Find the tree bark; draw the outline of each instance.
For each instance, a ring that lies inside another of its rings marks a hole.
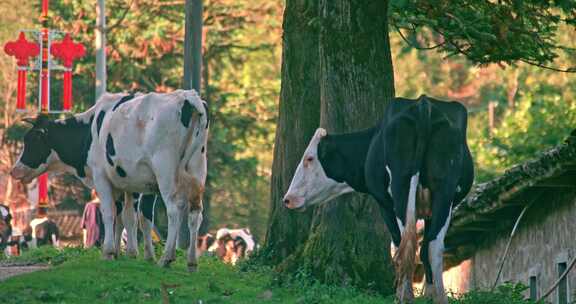
[[[283,20],[283,55],[281,75],[282,79],[278,121],[277,125],[271,183],[271,207],[264,251],[272,263],[277,264],[295,252],[298,247],[306,240],[312,216],[312,209],[302,214],[287,210],[282,204],[282,198],[290,183],[292,176],[305,149],[320,121],[320,103],[318,46],[319,30],[317,26],[318,10],[318,1],[312,0],[287,0]]]
[[[291,214],[280,207],[280,201],[315,127],[311,117],[301,117],[302,113],[296,111],[288,112],[299,100],[297,95],[286,94],[303,90],[320,89],[321,124],[330,133],[345,133],[373,126],[383,117],[385,107],[394,95],[394,82],[387,23],[387,1],[319,0],[318,15],[313,21],[300,17],[297,24],[290,23],[291,14],[296,7],[287,2],[284,27],[285,31],[282,83],[282,94],[272,181],[272,211],[266,249],[275,252],[274,259],[280,259],[280,270],[291,271],[302,267],[323,282],[351,285],[376,290],[383,294],[393,293],[393,269],[390,256],[390,238],[375,201],[367,195],[351,194],[323,204],[313,211],[312,222],[309,214]],[[296,27],[301,40],[305,36],[318,35],[318,48],[301,43],[291,45],[290,34],[295,27],[310,23],[317,25],[319,31],[306,32]],[[310,88],[310,81],[304,85],[293,80],[311,75],[318,70],[318,87]],[[294,58],[287,55],[302,51],[308,54]],[[304,62],[318,56],[319,65]],[[300,63],[306,63],[306,70],[293,69]],[[308,127],[305,132],[294,127],[304,124]],[[307,106],[318,105],[311,98]],[[307,108],[305,113],[310,114],[312,110]]]

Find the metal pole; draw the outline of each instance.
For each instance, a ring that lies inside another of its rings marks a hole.
[[[105,34],[106,28],[105,5],[105,0],[98,0],[96,11],[95,45],[96,53],[96,80],[95,99],[98,100],[106,91],[106,55],[105,51],[106,45],[106,39]]]
[[[203,19],[202,21],[203,5],[202,0],[186,0],[185,7],[185,28],[184,51],[184,72],[183,89],[193,89],[200,93],[201,87],[202,52],[202,33]]]
[[[186,0],[185,5],[185,27],[184,50],[184,66],[183,89],[195,89],[200,96],[202,53],[202,25],[203,5],[202,0]],[[195,244],[189,244],[188,214],[189,210],[187,209],[182,216],[180,231],[178,238],[178,248],[185,249]]]

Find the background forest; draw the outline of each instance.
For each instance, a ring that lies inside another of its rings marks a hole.
[[[283,1],[266,1],[204,0],[203,98],[208,101],[213,117],[208,153],[210,166],[206,199],[209,203],[209,230],[224,226],[250,227],[260,239],[264,237],[270,205],[270,179],[280,86]],[[416,47],[434,44],[433,37],[417,35],[391,27],[390,40],[394,65],[395,92],[397,96],[416,97],[423,94],[449,100],[458,100],[466,105],[470,113],[468,137],[476,165],[477,183],[488,180],[514,165],[561,141],[576,124],[576,79],[573,74],[551,71],[525,64],[509,65],[488,64],[479,66],[457,56],[448,56],[435,50],[421,50]],[[169,91],[181,87],[183,61],[184,1],[107,0],[108,91]],[[74,100],[77,113],[94,104],[94,63],[93,34],[95,22],[95,8],[93,3],[80,0],[52,2],[53,27],[70,31],[75,39],[87,46],[87,55],[76,65],[74,80]],[[14,156],[18,128],[7,129],[21,116],[15,115],[16,71],[15,61],[3,54],[0,58],[0,93],[2,148],[0,152],[0,199],[5,201],[22,189],[20,185],[12,185],[7,175]],[[15,39],[18,29],[36,27],[39,8],[26,1],[7,0],[0,3],[0,43]],[[81,205],[87,200],[80,184],[69,178],[60,178],[51,185],[52,202]],[[567,45],[576,40],[576,31],[560,27],[558,31],[558,43]],[[576,52],[566,52],[554,62],[560,66],[569,66],[576,62]],[[60,100],[58,78],[52,89],[53,99]],[[488,113],[491,106],[495,111],[492,119]],[[18,15],[12,12],[18,4]],[[36,95],[29,87],[29,96]]]

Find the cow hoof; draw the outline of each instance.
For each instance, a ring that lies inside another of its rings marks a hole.
[[[110,253],[103,253],[102,255],[102,259],[105,260],[113,260],[117,257],[116,256],[114,252]]]
[[[444,294],[442,295],[435,295],[435,297],[433,299],[433,303],[436,304],[449,304],[447,296]]]
[[[126,255],[130,258],[136,258],[138,255],[138,250],[127,250]]]
[[[170,264],[175,260],[173,259],[162,257],[158,262],[158,266],[166,268],[170,267]]]
[[[188,264],[188,271],[192,273],[197,272],[198,270],[198,265],[196,264]]]
[[[426,284],[424,287],[423,294],[424,297],[430,299],[435,299],[435,294],[436,296],[434,285],[430,284]]]
[[[154,255],[146,254],[144,256],[144,260],[150,262],[154,262],[155,260],[155,259]]]

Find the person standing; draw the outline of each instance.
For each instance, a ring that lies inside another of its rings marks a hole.
[[[84,248],[90,248],[94,246],[99,247],[103,236],[102,221],[102,215],[100,209],[100,201],[95,191],[96,190],[92,190],[92,200],[86,203],[83,214],[81,224],[83,231],[83,244]]]

